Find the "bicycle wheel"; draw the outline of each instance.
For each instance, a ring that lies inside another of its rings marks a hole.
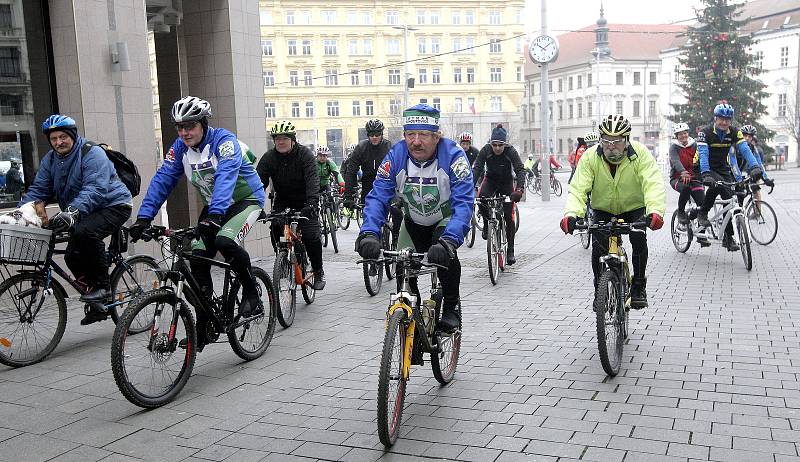
[[[584,249],[588,249],[590,245],[591,241],[591,237],[587,230],[579,233],[581,244],[581,245]]]
[[[477,204],[474,207],[473,219],[474,219],[475,226],[478,231],[482,231],[483,229],[483,221],[482,216],[480,213],[480,208]]]
[[[753,264],[752,258],[750,237],[746,220],[743,215],[738,215],[734,217],[739,241],[740,249],[745,267],[749,272],[752,268]]]
[[[356,219],[357,225],[359,226],[359,230],[362,227],[363,223],[363,208],[357,208],[356,211]]]
[[[562,187],[561,183],[557,178],[553,177],[553,181],[551,186],[552,186],[554,194],[559,198],[562,194]]]
[[[0,363],[12,367],[27,366],[41,361],[51,353],[59,343],[64,333],[66,325],[67,309],[64,294],[56,288],[46,290],[42,287],[44,283],[42,275],[31,273],[22,273],[11,276],[0,285]]]
[[[439,347],[439,351],[431,354],[431,364],[433,375],[440,384],[445,385],[452,381],[456,370],[460,352],[461,340],[461,329],[448,333],[437,332],[436,336]]]
[[[112,304],[108,307],[109,314],[115,324],[119,324],[119,316],[135,298],[143,294],[147,291],[156,289],[159,285],[158,275],[152,270],[160,268],[157,261],[149,255],[135,255],[126,258],[114,268],[110,278]],[[150,329],[149,324],[139,326],[131,326],[131,331],[135,333]]]
[[[272,280],[277,293],[275,310],[277,319],[283,328],[287,328],[291,326],[295,317],[296,309],[296,287],[295,276],[292,267],[289,262],[288,250],[282,248],[276,257],[273,268],[273,275]]]
[[[541,178],[537,176],[533,182],[534,184],[534,193],[538,195],[541,195]]]
[[[122,315],[120,322],[115,329],[111,347],[111,361],[113,376],[120,391],[131,403],[144,408],[156,408],[171,402],[180,392],[190,376],[196,357],[196,334],[194,320],[191,311],[173,292],[166,290],[156,290],[148,292],[131,303]],[[136,334],[130,330],[131,326],[155,323],[155,312],[161,312],[152,330]],[[178,346],[179,340],[187,338],[188,345],[185,350]],[[137,320],[141,316],[148,320]],[[176,323],[172,325],[172,319],[176,319]]]
[[[323,218],[323,219],[318,221],[320,221],[320,228],[321,240],[324,248],[328,246],[328,239],[329,229],[327,221]]]
[[[767,245],[773,242],[777,234],[778,228],[778,224],[777,217],[771,205],[766,202],[759,200],[755,200],[748,203],[744,213],[747,218],[749,231],[752,240],[762,245]]]
[[[536,194],[536,190],[535,179],[528,177],[527,180],[526,188],[530,194]]]
[[[394,251],[396,246],[391,231],[386,224],[382,227],[381,238],[381,248]],[[385,274],[388,280],[392,280],[394,277],[395,269],[394,267],[395,263],[391,259],[387,259],[383,265]]]
[[[364,281],[367,291],[372,297],[379,293],[382,283],[383,273],[383,264],[370,261],[362,263],[362,268]]]
[[[476,219],[473,214],[470,221],[470,227],[465,238],[465,243],[469,249],[473,247],[475,241],[475,237],[477,229]]]
[[[495,233],[495,241],[496,245],[495,249],[496,253],[496,258],[498,263],[498,267],[501,272],[504,272],[506,267],[505,261],[507,245],[506,225],[503,219],[499,215],[497,225],[494,229]]]
[[[342,230],[347,230],[350,224],[351,219],[349,215],[345,215],[344,212],[345,207],[341,202],[337,204],[337,219],[339,226]]]
[[[334,211],[330,207],[326,209],[325,219],[328,223],[328,227],[330,231],[330,237],[333,248],[335,253],[339,252],[337,236],[336,231],[337,224],[336,220],[334,216]]]
[[[606,270],[601,275],[597,284],[595,299],[596,322],[598,349],[602,367],[609,376],[615,376],[619,372],[622,356],[624,336],[624,302],[621,288],[622,284],[617,274],[611,270]]]
[[[315,283],[315,278],[306,253],[304,248],[301,260],[302,264],[301,272],[303,277],[304,282],[301,288],[302,295],[306,304],[310,304],[314,302],[316,293],[316,289],[312,288]]]
[[[378,390],[377,416],[378,434],[381,442],[387,447],[391,447],[397,439],[401,422],[405,396],[407,379],[403,377],[403,370],[404,356],[406,349],[406,333],[407,327],[404,321],[405,311],[399,308],[392,315],[387,322],[379,373]]]
[[[693,238],[693,233],[690,224],[684,225],[679,222],[677,212],[672,214],[671,223],[671,235],[673,244],[677,251],[681,253],[685,253],[691,245]]]
[[[495,223],[490,220],[487,224],[487,250],[488,266],[490,279],[493,285],[498,284],[499,274],[499,263],[497,255],[499,244],[496,240]]]
[[[237,327],[227,334],[230,345],[235,354],[246,361],[250,361],[259,358],[267,349],[274,335],[276,317],[275,310],[276,298],[273,285],[268,274],[262,269],[258,267],[253,267],[252,272],[263,308],[263,315]],[[235,299],[235,306],[239,306],[242,296],[234,292],[232,295]]]
[[[515,229],[515,233],[518,232],[520,225],[520,219],[519,210],[516,202],[512,202],[512,218],[514,222]]]

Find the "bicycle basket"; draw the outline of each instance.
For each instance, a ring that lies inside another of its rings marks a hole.
[[[38,264],[46,261],[52,236],[51,230],[32,227],[28,227],[16,225],[0,224],[0,263],[5,264]]]

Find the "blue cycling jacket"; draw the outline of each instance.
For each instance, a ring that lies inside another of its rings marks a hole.
[[[710,125],[702,129],[697,135],[697,148],[701,174],[716,171],[721,173],[729,171],[736,162],[731,162],[730,155],[731,148],[736,149],[744,159],[749,169],[753,168],[759,165],[749,147],[740,130],[732,126],[725,132],[721,131]]]

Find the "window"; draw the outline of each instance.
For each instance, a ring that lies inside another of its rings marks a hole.
[[[400,70],[398,69],[389,69],[388,74],[389,80],[389,84],[392,85],[400,85]]]
[[[358,55],[358,40],[356,39],[350,39],[348,43],[349,53],[349,55]]]
[[[312,86],[313,83],[312,72],[311,70],[304,70],[304,85],[307,86]]]
[[[477,110],[475,103],[475,99],[474,97],[470,97],[468,98],[467,99],[467,109],[474,114],[478,111]]]
[[[310,25],[311,23],[311,12],[309,11],[300,11],[298,15],[298,19],[297,24],[304,25]]]
[[[787,117],[787,93],[782,93],[778,95],[778,102],[777,113],[778,117]]]
[[[583,77],[582,75],[578,75],[577,78],[577,89],[581,89],[582,87],[583,81]]]
[[[781,47],[780,52],[780,60],[779,67],[783,68],[788,67],[789,57],[789,48],[787,47]]]
[[[337,86],[338,84],[338,75],[337,70],[333,69],[325,69],[325,85],[328,86]]]
[[[519,8],[515,10],[515,24],[523,24],[523,9]]]
[[[475,22],[474,11],[470,10],[468,10],[464,12],[464,23],[467,25],[473,25]]]
[[[573,78],[571,75],[568,79],[568,90],[573,90]]]
[[[453,47],[452,50],[454,52],[459,52],[461,49],[461,43],[460,38],[456,37],[455,36],[452,40]]]
[[[552,80],[548,80],[548,93],[552,93],[553,91],[553,82]]]
[[[569,103],[568,106],[568,113],[569,119],[573,119],[574,117],[574,105],[571,103]]]
[[[633,100],[633,117],[640,117],[641,115],[640,104],[641,106],[641,101],[637,100]]]
[[[492,67],[494,68],[490,68],[490,81],[496,83],[501,82],[501,68],[497,67]]]
[[[579,119],[582,118],[583,118],[583,104],[579,102],[578,104],[577,102],[577,115]]]
[[[399,24],[399,12],[397,11],[387,11],[386,14],[386,23],[389,25],[395,25]]]
[[[365,86],[366,85],[372,85],[373,83],[373,73],[371,69],[363,70]]]
[[[592,87],[593,83],[593,74],[589,73],[591,74],[587,74],[587,87]]]
[[[517,65],[516,68],[516,80],[517,82],[521,82],[523,78],[523,66],[519,65]]]
[[[465,48],[464,46],[465,53],[474,54],[475,52],[475,39],[472,37],[467,37],[465,41]]]
[[[558,92],[562,92],[563,90],[563,79],[558,79]]]
[[[452,14],[452,24],[455,25],[460,25],[461,21],[461,12],[459,11],[453,11]]]
[[[475,83],[475,69],[471,67],[470,68],[466,68],[466,73],[467,83]]]
[[[387,39],[386,42],[387,54],[394,55],[396,55],[400,53],[400,44],[399,39]]]
[[[427,104],[428,102],[427,98],[420,98],[419,103],[422,104]]]
[[[453,71],[453,75],[454,83],[461,83],[462,81],[462,69],[460,68],[454,68]]]
[[[350,74],[350,79],[352,87],[353,86],[358,86],[359,84],[359,75],[357,70],[352,70]]]
[[[391,99],[390,102],[389,107],[389,111],[390,115],[400,115],[401,111],[401,107],[402,101],[397,99]]]
[[[438,25],[439,23],[439,12],[437,11],[431,11],[429,17],[431,26],[432,25]]]
[[[489,40],[489,52],[492,53],[501,53],[501,44],[500,39],[499,39],[494,38]]]
[[[559,102],[557,106],[558,110],[558,120],[563,120],[564,113],[563,108],[563,103],[561,102]]]
[[[434,68],[431,72],[431,80],[433,84],[437,84],[441,83],[440,73],[440,69],[438,68]]]
[[[295,18],[294,11],[290,10],[289,10],[287,11],[286,12],[286,23],[287,25],[291,25],[295,24]]]
[[[499,10],[490,10],[488,14],[488,21],[490,25],[500,25],[501,23],[501,15]]]
[[[454,112],[457,113],[461,113],[463,110],[463,102],[461,97],[456,97],[455,99],[454,108]]]
[[[363,55],[371,56],[372,54],[372,39],[364,39],[362,45],[363,51]]]
[[[616,84],[619,85],[623,85],[623,72],[616,72]]]
[[[370,116],[374,115],[374,104],[372,100],[366,100],[365,103],[365,115]]]
[[[426,38],[418,38],[418,53],[421,54],[426,54],[427,52],[427,42]]]
[[[363,25],[369,25],[373,24],[372,12],[364,10],[366,11],[362,11],[362,21]]]
[[[263,25],[270,25],[273,23],[271,11],[263,9],[261,10],[260,11],[260,24]]]
[[[419,76],[418,84],[427,84],[428,82],[427,75],[427,69],[422,68],[418,70]]]
[[[361,108],[360,101],[358,100],[353,100],[352,103],[352,116],[360,116],[361,114]]]
[[[263,76],[264,86],[269,87],[271,87],[275,85],[274,76],[274,71],[269,70],[271,71],[263,71]],[[5,75],[1,70],[0,73]],[[2,58],[0,58],[0,61],[2,61]],[[3,67],[1,63],[0,67]]]
[[[633,73],[633,85],[637,86],[641,85],[641,73],[637,71]]]
[[[763,70],[763,64],[764,52],[760,50],[755,53],[754,64],[754,65],[759,71]]]
[[[265,105],[265,114],[266,118],[271,119],[277,118],[276,117],[276,103],[272,102],[266,102]]]
[[[298,74],[299,74],[297,70],[290,70],[289,73],[289,82],[290,86],[295,86],[293,87],[299,86],[299,78]]]
[[[618,114],[622,114],[623,112],[623,101],[619,100],[617,101],[616,102],[616,113]]]
[[[648,103],[648,114],[652,116],[653,115],[657,115],[656,112],[656,105],[657,101],[655,100],[649,100]]]
[[[559,153],[563,152],[563,140],[564,139],[560,138],[558,140],[558,151]]]
[[[310,118],[314,117],[314,103],[310,101],[305,102],[305,117]]]
[[[593,103],[591,102],[587,102],[587,114],[590,118],[593,114]]]
[[[298,102],[292,102],[291,105],[291,117],[294,118],[299,118],[300,116],[300,103]]]
[[[305,55],[311,55],[311,39],[307,39],[302,41],[302,54]]]
[[[490,103],[491,111],[494,112],[502,112],[502,97],[498,96],[492,96],[490,99]]]
[[[357,25],[357,18],[358,16],[357,11],[353,10],[348,10],[346,16],[348,25]]]
[[[339,115],[339,105],[338,101],[327,101],[327,115],[330,117],[338,117]]]
[[[416,14],[417,16],[417,24],[422,25],[426,24],[425,23],[425,11],[423,10],[417,10]]]
[[[649,84],[652,85],[656,85],[657,83],[657,74],[655,71],[651,71],[650,73],[649,71]]]
[[[261,40],[262,52],[263,56],[272,56],[273,54],[273,45],[272,40]]]
[[[337,40],[335,39],[326,39],[323,41],[324,47],[324,53],[326,56],[330,56],[338,54],[337,53]]]
[[[287,41],[288,56],[289,55],[297,55],[297,41],[292,39],[291,39]]]
[[[321,10],[321,15],[322,23],[325,24],[335,24],[336,22],[336,11],[334,10],[323,10],[322,12]]]
[[[440,53],[440,39],[438,38],[431,38],[431,52],[432,54],[436,54]]]
[[[515,51],[517,54],[521,54],[523,49],[522,37],[516,37],[515,40]]]

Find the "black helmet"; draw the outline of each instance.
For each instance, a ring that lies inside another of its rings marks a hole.
[[[378,119],[370,119],[365,125],[365,127],[367,134],[374,133],[382,133],[384,130],[384,124]]]

